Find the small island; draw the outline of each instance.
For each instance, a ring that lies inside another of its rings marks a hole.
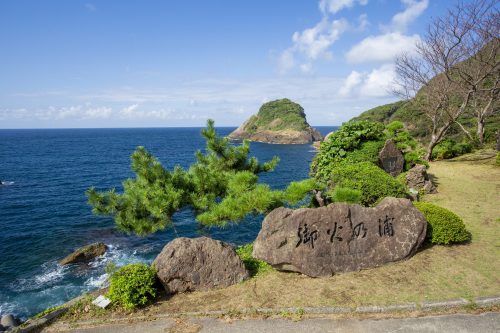
[[[229,134],[229,139],[246,139],[253,141],[276,144],[305,144],[322,140],[321,134],[307,123],[304,109],[298,104],[286,98],[268,102],[262,105],[257,114],[252,116],[233,132]]]

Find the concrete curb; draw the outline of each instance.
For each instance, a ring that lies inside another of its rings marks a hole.
[[[278,314],[282,313],[297,314],[308,314],[319,315],[357,313],[379,313],[402,312],[408,312],[415,311],[419,309],[426,311],[457,308],[468,306],[485,307],[496,305],[500,305],[500,296],[494,296],[490,297],[478,297],[471,301],[464,299],[456,299],[441,301],[424,302],[418,303],[396,304],[384,306],[371,305],[365,306],[360,306],[356,308],[344,307],[310,307],[268,308],[246,309],[236,311],[237,314]],[[34,319],[30,319],[21,326],[7,332],[11,333],[29,333],[47,324],[51,321],[62,315],[74,304],[84,296],[80,296],[64,304],[58,309],[40,318]],[[204,317],[230,315],[232,311],[209,311],[207,312],[189,312],[159,315],[154,316],[157,318],[168,318],[181,316],[194,317]],[[109,322],[115,322],[146,319],[151,320],[151,316],[137,316],[110,320]],[[79,323],[89,324],[93,324],[93,321],[85,321]]]

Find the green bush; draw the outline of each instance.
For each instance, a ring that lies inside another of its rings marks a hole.
[[[358,149],[348,152],[344,160],[351,163],[366,162],[371,162],[378,165],[378,155],[380,151],[383,147],[385,143],[384,139],[377,141],[368,141],[361,144]]]
[[[265,262],[261,260],[257,259],[252,256],[253,248],[253,243],[248,243],[250,244],[242,245],[236,248],[236,252],[242,261],[249,272],[251,276],[256,276],[273,270],[272,266]]]
[[[388,196],[397,197],[405,197],[406,193],[405,186],[396,179],[388,174],[380,168],[369,162],[362,162],[354,164],[346,163],[341,163],[338,167],[334,169],[330,175],[330,179],[336,186],[348,188],[361,191],[362,195],[360,202],[364,205],[373,205],[383,198]]]
[[[450,139],[446,139],[441,142],[433,148],[432,155],[432,159],[449,159],[455,157],[460,156],[464,154],[472,152],[472,145],[468,143],[458,143]]]
[[[155,271],[153,267],[145,264],[130,264],[125,266],[124,266],[112,273],[110,280],[110,287],[108,297],[114,302],[118,303],[126,309],[132,309],[147,304],[150,300],[156,296],[155,280]]]
[[[433,244],[440,244],[447,245],[453,243],[458,243],[470,240],[471,236],[469,232],[466,229],[462,219],[451,211],[433,204],[424,202],[414,202],[415,207],[420,210],[428,222],[426,240]]]
[[[417,164],[425,165],[427,169],[429,167],[429,163],[421,158],[421,156],[418,151],[410,151],[404,154],[405,163],[404,170],[407,171],[413,167]]]
[[[386,129],[389,133],[390,135],[394,136],[400,131],[404,129],[404,124],[400,121],[396,121],[398,120],[394,121],[393,121],[387,125],[386,124]]]
[[[371,141],[379,141],[383,140],[385,136],[384,131],[384,125],[380,123],[365,121],[351,121],[344,124],[336,131],[331,134],[327,140],[321,143],[320,150],[311,163],[311,172],[318,180],[325,181],[329,178],[329,175],[339,162],[343,161],[349,154],[359,148],[364,142]]]
[[[334,202],[339,202],[354,203],[358,204],[361,203],[362,195],[363,195],[361,191],[349,188],[341,187],[335,187],[335,188],[331,194],[331,197]]]

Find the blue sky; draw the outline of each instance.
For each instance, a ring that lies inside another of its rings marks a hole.
[[[208,118],[214,119],[217,126],[236,126],[256,112],[262,103],[279,98],[287,97],[301,104],[304,108],[310,123],[314,125],[337,125],[372,107],[394,101],[390,88],[394,75],[393,66],[394,57],[404,51],[411,52],[432,17],[443,15],[454,1],[432,0],[349,0],[157,1],[84,1],[70,0],[50,1],[2,0],[0,7],[0,128],[127,127],[203,126]]]

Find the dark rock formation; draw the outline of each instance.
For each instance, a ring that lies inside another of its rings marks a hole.
[[[425,238],[427,223],[423,215],[407,199],[385,198],[378,206],[371,208],[340,203],[312,209],[308,208],[294,210],[282,207],[276,209],[266,216],[254,245],[253,256],[267,262],[279,270],[299,272],[313,277],[334,275],[334,273],[361,270],[408,258],[414,254]]]
[[[420,191],[422,190],[425,193],[437,193],[436,188],[430,180],[428,175],[426,171],[426,167],[423,165],[417,165],[408,171],[406,177],[406,181],[408,188]]]
[[[321,134],[307,123],[305,114],[303,108],[298,104],[286,99],[282,99],[263,104],[257,115],[252,116],[228,136],[231,139],[247,139],[253,141],[278,144],[304,144],[322,140]]]
[[[229,244],[206,237],[194,238],[177,238],[167,244],[156,258],[153,264],[157,272],[157,276],[168,293],[174,293],[198,290],[205,290],[226,287],[240,282],[249,277],[249,273],[235,251]]]
[[[399,175],[403,170],[405,161],[403,155],[396,145],[393,140],[387,140],[383,148],[379,153],[379,162],[382,167],[385,171],[393,176]]]
[[[104,243],[99,242],[87,245],[78,249],[74,252],[62,259],[59,263],[60,265],[64,265],[72,263],[79,263],[88,262],[99,256],[103,255],[106,252],[107,248]]]

